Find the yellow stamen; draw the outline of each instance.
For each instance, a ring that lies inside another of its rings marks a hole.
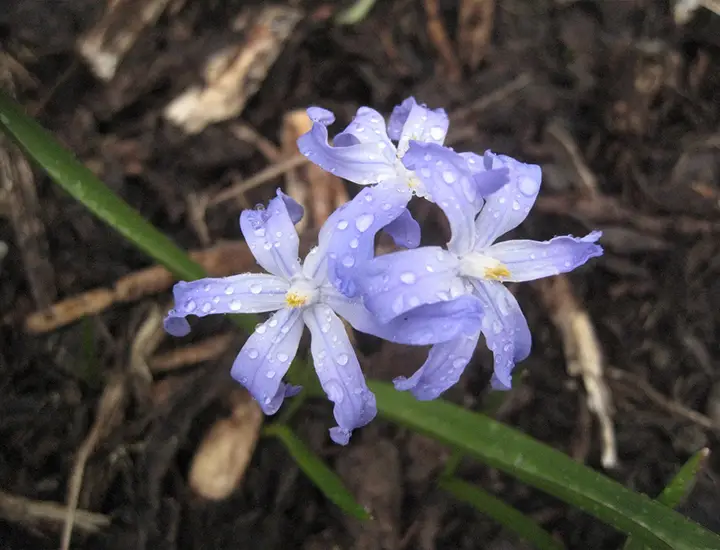
[[[493,280],[500,280],[503,278],[507,278],[511,276],[511,273],[505,265],[500,263],[499,265],[485,268],[484,274],[486,279]]]
[[[307,302],[308,298],[306,296],[293,291],[288,291],[286,294],[285,299],[287,306],[291,308],[296,308],[304,306]]]

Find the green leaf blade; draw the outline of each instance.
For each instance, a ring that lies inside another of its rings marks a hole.
[[[440,481],[440,487],[461,501],[471,505],[483,514],[487,515],[509,530],[533,545],[540,550],[563,550],[564,546],[554,539],[534,521],[496,497],[479,488],[464,482],[456,478],[445,478]]]
[[[177,276],[187,280],[194,280],[205,276],[204,270],[170,239],[155,228],[134,209],[112,191],[55,139],[48,131],[26,114],[16,102],[0,90],[0,128],[13,139],[30,158],[49,174],[52,180],[85,206],[98,217]]]
[[[266,435],[275,437],[281,441],[297,464],[321,491],[324,495],[346,513],[360,520],[367,520],[372,518],[365,508],[357,502],[338,476],[299,439],[286,425],[274,424],[265,428]]]
[[[444,401],[418,402],[409,394],[395,391],[390,384],[375,381],[369,384],[376,396],[380,414],[386,418],[442,441],[482,461],[589,513],[621,531],[638,537],[654,548],[686,550],[720,550],[720,537],[677,513],[643,495],[635,493],[603,475],[576,462],[564,454],[488,417],[470,412]]]

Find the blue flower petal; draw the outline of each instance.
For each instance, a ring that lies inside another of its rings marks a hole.
[[[402,214],[385,227],[384,231],[392,237],[396,245],[411,249],[419,246],[421,239],[421,229],[419,224],[412,216],[409,210],[405,209]]]
[[[257,401],[265,414],[272,415],[278,411],[285,397],[296,394],[298,388],[285,384],[282,380],[296,354],[304,327],[300,314],[301,310],[285,308],[278,311],[265,322],[257,327],[254,333],[250,336],[235,360],[231,370],[231,376],[245,387]]]
[[[393,381],[396,389],[400,391],[410,391],[419,400],[434,400],[457,382],[470,360],[477,345],[480,333],[476,332],[469,335],[464,334],[450,341],[435,345],[431,349],[426,361],[410,378],[398,377]]]
[[[288,279],[300,270],[300,264],[298,260],[298,253],[299,239],[292,219],[302,215],[301,206],[287,196],[278,191],[278,196],[270,201],[266,209],[260,208],[245,210],[240,215],[240,227],[248,245],[258,264],[269,273]]]
[[[329,398],[334,404],[333,412],[338,425],[330,430],[330,437],[337,443],[343,445],[348,444],[353,429],[366,425],[376,416],[377,412],[375,396],[368,388],[354,350],[345,330],[344,325],[331,308],[324,304],[319,304],[304,310],[303,317],[311,333],[311,350],[317,375],[324,390]]]
[[[222,278],[207,278],[189,282],[179,281],[173,288],[175,306],[168,314],[164,322],[167,332],[175,336],[183,336],[190,332],[190,327],[185,318],[188,314],[200,317],[213,314],[240,313],[258,313],[277,310],[285,306],[285,296],[290,284],[284,279],[273,275],[248,273]]]
[[[388,134],[392,140],[405,141],[413,140],[431,143],[442,144],[446,136],[449,124],[448,116],[444,109],[431,110],[424,105],[418,104],[412,96],[394,108],[388,124]]]
[[[541,186],[541,170],[539,166],[520,162],[504,155],[498,155],[488,152],[485,157],[486,164],[491,165],[492,169],[507,168],[509,172],[509,183],[487,197],[485,204],[476,220],[475,247],[481,249],[493,243],[499,236],[503,235],[516,227],[524,221],[533,206]]]
[[[531,348],[531,334],[525,318],[516,299],[508,289],[501,283],[494,281],[485,281],[472,279],[474,294],[482,302],[484,313],[481,329],[488,347],[494,353],[494,388],[510,389],[512,378],[511,374],[517,362],[524,360],[529,355]]]
[[[515,282],[523,282],[568,272],[586,263],[589,259],[602,255],[603,250],[600,245],[594,244],[601,236],[601,231],[595,231],[581,238],[570,236],[559,236],[547,241],[542,242],[527,240],[511,240],[496,244],[485,249],[485,254],[503,263],[509,270],[510,276],[503,278],[504,281]]]
[[[355,282],[364,297],[366,307],[375,315],[381,323],[386,323],[408,311],[423,305],[452,300],[467,293],[464,282],[457,274],[459,263],[456,256],[439,247],[423,247],[415,249],[397,252],[377,257],[361,266],[355,273]]]
[[[353,139],[348,137],[357,135],[357,129],[341,136],[340,142],[332,146],[328,143],[328,131],[326,126],[333,122],[334,117],[330,111],[318,108],[310,108],[307,112],[313,123],[311,130],[299,138],[297,142],[300,152],[313,162],[325,170],[345,179],[363,185],[375,183],[395,177],[396,171],[394,161],[389,159],[386,150],[392,145],[387,142],[385,148],[381,149],[378,144],[383,140],[352,143]]]

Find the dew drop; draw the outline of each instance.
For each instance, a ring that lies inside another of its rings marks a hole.
[[[348,255],[346,255],[342,260],[342,265],[349,268],[353,266],[355,264],[355,260],[352,256]]]
[[[203,287],[203,289],[205,292],[209,292],[211,289],[211,285],[209,284],[205,284]]]
[[[218,304],[220,302],[220,298],[216,296],[212,298],[212,299],[213,304]]]
[[[261,324],[257,326],[255,330],[256,333],[262,335],[263,333],[264,335],[267,330],[267,328],[265,324]]]
[[[452,184],[456,179],[455,175],[452,171],[446,170],[442,172],[442,177],[444,181],[448,184]]]
[[[528,196],[532,196],[537,193],[539,186],[537,182],[533,179],[527,176],[521,178],[518,184],[519,189],[524,195]]]
[[[273,319],[275,318],[268,320],[268,325],[270,328],[274,328],[278,323],[277,319]]]
[[[383,211],[387,211],[391,209],[391,204],[387,203],[384,203],[381,208],[382,208]]]
[[[237,311],[241,309],[242,305],[241,301],[237,300],[234,300],[230,302],[230,309],[233,311]]]
[[[515,211],[519,211],[520,209],[520,205],[518,201],[513,201],[512,205],[512,209]]]
[[[340,383],[336,380],[328,380],[324,385],[325,392],[330,400],[336,403],[341,403],[344,398],[344,392]]]
[[[441,127],[437,126],[436,127],[432,127],[430,130],[430,135],[432,139],[437,140],[442,140],[445,134],[444,130]]]
[[[287,354],[281,352],[277,354],[277,359],[282,363],[288,361],[289,357]]]
[[[498,320],[494,321],[492,326],[494,334],[500,334],[498,333],[502,332],[502,325]]]
[[[227,286],[225,289],[225,293],[226,295],[230,295],[234,293],[234,287],[230,286]]]
[[[345,220],[340,220],[342,221],[338,222],[337,227],[339,230],[343,230],[347,228],[348,226],[348,222]]]
[[[355,239],[355,238],[351,240],[349,244],[350,248],[355,249],[357,249],[359,245],[359,243],[358,239]]]
[[[410,285],[415,283],[416,281],[416,277],[414,273],[410,272],[405,272],[400,275],[400,280],[404,283]]]
[[[204,313],[208,313],[211,311],[212,307],[212,306],[209,302],[205,302],[207,303],[203,304],[202,308],[201,308]]]
[[[250,292],[255,295],[261,294],[262,290],[262,285],[257,283],[256,283],[249,285]]]
[[[254,232],[255,236],[260,237],[264,237],[266,233],[266,232],[265,228],[261,227],[254,230]]]
[[[373,214],[364,214],[356,219],[355,224],[357,230],[361,232],[365,232],[371,226],[375,219]]]
[[[189,312],[191,312],[195,310],[197,306],[197,304],[192,300],[188,300],[185,305],[186,310]]]
[[[266,372],[266,377],[269,379],[271,379],[275,377],[276,373],[275,371],[271,370],[270,370]]]
[[[430,177],[431,173],[429,169],[426,167],[422,167],[420,170],[421,175],[426,178]]]
[[[336,360],[338,364],[342,366],[347,365],[347,364],[349,360],[349,356],[344,353],[342,353],[337,356]]]
[[[247,354],[250,359],[256,359],[259,355],[259,353],[257,349],[253,348],[247,350]]]

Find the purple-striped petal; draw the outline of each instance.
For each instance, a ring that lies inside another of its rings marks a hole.
[[[412,142],[403,160],[406,167],[415,171],[416,176],[420,178],[431,198],[445,213],[451,226],[452,236],[448,245],[448,249],[458,254],[464,254],[473,248],[475,240],[475,229],[474,220],[482,203],[482,197],[477,183],[473,181],[465,159],[450,149],[434,144]],[[501,187],[507,183],[507,169],[486,171],[483,176],[491,183],[493,189]]]
[[[450,341],[435,345],[431,349],[426,361],[410,378],[398,377],[393,381],[396,389],[400,391],[409,391],[419,400],[432,400],[437,398],[444,392],[458,382],[460,377],[470,360],[477,345],[480,333],[476,332],[469,335],[464,334]]]
[[[445,302],[420,306],[384,324],[380,323],[377,318],[368,311],[360,298],[348,298],[338,293],[325,295],[325,302],[339,315],[348,321],[352,327],[359,331],[379,337],[396,343],[412,345],[429,345],[451,340],[462,334],[477,330],[481,323],[483,312],[480,300],[470,295]]]
[[[542,242],[527,240],[512,240],[496,244],[484,250],[485,254],[499,261],[508,268],[510,275],[503,278],[504,281],[515,282],[528,281],[559,274],[569,272],[586,263],[589,259],[602,255],[603,251],[602,247],[595,243],[603,234],[599,231],[595,231],[581,238],[570,236],[559,236],[547,241]]]
[[[439,247],[423,247],[415,249],[397,252],[377,257],[361,266],[355,273],[355,282],[364,297],[366,307],[375,315],[381,323],[386,323],[410,310],[422,305],[451,300],[467,293],[464,282],[457,274],[459,263],[456,256]]]
[[[311,333],[311,350],[318,378],[329,399],[334,403],[334,415],[338,425],[330,430],[330,437],[337,443],[343,445],[347,444],[354,429],[366,425],[375,417],[377,412],[375,396],[367,387],[358,359],[348,337],[343,324],[331,308],[323,304],[319,304],[305,310],[303,318]]]
[[[484,281],[476,279],[472,279],[474,294],[482,303],[484,311],[484,316],[481,329],[488,347],[494,354],[494,380],[493,384],[496,389],[510,389],[512,380],[511,374],[517,362],[524,360],[530,353],[532,340],[528,325],[517,301],[510,291],[501,283],[494,281]]]
[[[282,380],[297,352],[304,326],[301,319],[301,310],[285,308],[276,312],[264,323],[258,326],[254,333],[250,336],[235,360],[231,370],[231,376],[245,387],[257,401],[265,414],[272,415],[278,411],[285,397],[297,394],[297,388],[286,384]]]
[[[285,306],[285,296],[290,284],[282,278],[266,274],[252,274],[248,273],[222,278],[207,278],[189,282],[179,281],[173,288],[175,306],[168,314],[164,322],[165,330],[173,336],[184,336],[190,332],[190,327],[185,317],[192,314],[201,317],[213,314],[240,313],[258,313],[277,310]]]
[[[300,264],[298,258],[299,239],[295,228],[293,219],[298,219],[302,214],[302,207],[287,195],[278,190],[278,196],[270,201],[266,209],[260,208],[245,210],[241,213],[240,220],[241,229],[248,245],[258,264],[269,273],[288,279],[300,270]]]
[[[357,135],[357,131],[345,134],[341,139],[341,143],[337,143],[333,146],[329,145],[327,126],[334,121],[334,116],[329,110],[313,107],[307,110],[309,116],[313,122],[312,129],[297,140],[299,151],[313,162],[325,170],[350,181],[364,185],[386,180],[395,177],[396,173],[394,161],[388,160],[385,151],[378,146],[378,142],[358,142],[351,145],[349,135]]]
[[[442,144],[446,136],[449,124],[448,116],[444,109],[431,110],[424,105],[417,103],[413,97],[409,97],[393,109],[388,125],[388,134],[391,139],[401,142],[411,140]]]
[[[411,249],[419,246],[421,238],[421,229],[419,224],[412,216],[409,210],[405,209],[402,214],[385,227],[384,231],[392,237],[396,245]]]
[[[363,189],[358,195],[333,213],[325,223],[321,231],[318,257],[314,260],[317,265],[323,256],[327,254],[327,277],[333,285],[346,295],[353,296],[357,290],[353,280],[360,265],[374,256],[375,235],[404,212],[411,197],[409,189],[393,187],[391,181]]]
[[[499,236],[503,235],[516,227],[524,221],[533,206],[541,186],[541,168],[536,165],[523,163],[503,155],[496,155],[487,151],[484,161],[493,169],[507,168],[509,172],[509,183],[487,197],[485,204],[476,220],[476,236],[475,245],[476,249],[484,248],[493,243]]]

